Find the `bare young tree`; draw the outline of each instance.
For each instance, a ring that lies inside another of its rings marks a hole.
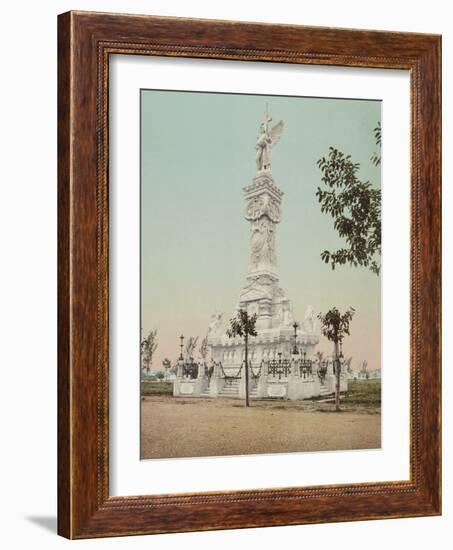
[[[352,371],[351,362],[352,364],[352,357],[348,357],[344,362],[344,366],[345,366],[348,373],[351,373]]]
[[[250,407],[249,398],[249,376],[248,353],[248,340],[249,336],[256,336],[257,334],[255,326],[256,326],[257,315],[256,314],[249,316],[247,311],[240,308],[235,318],[230,319],[230,327],[227,331],[228,338],[239,336],[244,338],[245,350],[245,365],[246,407]]]
[[[365,375],[366,379],[368,379],[367,366],[368,368],[368,361],[363,359],[362,364],[361,372]]]
[[[187,341],[186,346],[186,354],[189,359],[190,359],[194,357],[194,353],[198,342],[199,337],[198,336],[194,337],[190,336]]]
[[[157,329],[150,331],[146,337],[142,339],[141,344],[141,353],[142,369],[148,373],[151,369],[153,357],[158,345],[157,333]]]
[[[336,381],[335,396],[335,407],[336,411],[340,411],[340,382],[341,366],[339,358],[339,345],[343,340],[345,336],[350,334],[350,323],[355,312],[354,308],[350,307],[345,313],[341,313],[335,306],[325,314],[319,314],[318,317],[321,323],[321,332],[326,338],[334,344],[334,354]]]
[[[203,363],[206,363],[206,359],[208,352],[208,338],[206,335],[201,342],[199,349],[199,352],[202,359]]]

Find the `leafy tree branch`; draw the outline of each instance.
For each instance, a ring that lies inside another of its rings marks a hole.
[[[318,187],[316,195],[321,206],[321,212],[331,216],[334,222],[334,228],[347,245],[335,251],[324,250],[321,254],[322,260],[334,269],[338,265],[364,266],[376,274],[380,274],[381,238],[381,190],[374,187],[370,182],[360,180],[358,174],[361,165],[353,161],[350,155],[346,155],[334,147],[330,147],[328,156],[318,160],[317,164],[322,174],[321,180],[324,184],[324,188]],[[375,137],[380,145],[380,124],[375,130]],[[375,165],[380,164],[380,156],[376,157]]]

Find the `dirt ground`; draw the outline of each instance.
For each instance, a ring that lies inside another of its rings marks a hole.
[[[242,401],[225,399],[190,399],[167,396],[142,397],[141,459],[271,453],[381,448],[381,422],[380,409],[375,407],[344,406],[341,412],[335,413],[331,403],[272,401],[252,401],[251,407],[247,409]]]

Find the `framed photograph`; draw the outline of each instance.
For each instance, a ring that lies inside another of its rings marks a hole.
[[[441,514],[441,288],[440,223],[441,201],[441,38],[434,35],[80,12],[59,15],[58,195],[59,209],[59,362],[58,531],[67,539],[436,515]]]

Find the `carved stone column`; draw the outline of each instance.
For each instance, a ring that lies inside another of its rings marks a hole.
[[[252,184],[244,188],[246,207],[245,218],[250,222],[251,234],[251,250],[248,280],[260,275],[266,275],[277,278],[277,263],[275,245],[275,233],[277,224],[281,221],[281,204],[283,193],[276,185],[270,172],[260,172],[254,179]]]
[[[276,247],[275,241],[276,228],[281,219],[281,204],[283,192],[276,186],[270,171],[260,171],[254,179],[252,184],[244,188],[246,207],[245,217],[250,223],[250,259],[246,285],[241,292],[239,307],[244,308],[251,314],[257,313],[257,326],[258,330],[272,327],[272,319],[274,314],[273,305],[279,292],[278,281]]]

